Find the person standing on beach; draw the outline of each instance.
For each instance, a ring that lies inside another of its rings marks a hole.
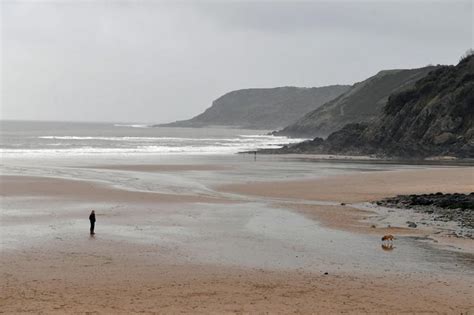
[[[96,233],[94,231],[96,219],[95,215],[95,211],[93,209],[89,217],[90,225],[90,234],[93,235]]]

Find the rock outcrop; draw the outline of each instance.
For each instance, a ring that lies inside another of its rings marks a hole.
[[[394,157],[418,159],[436,156],[452,156],[462,158],[474,158],[474,55],[466,57],[456,66],[445,66],[439,67],[420,80],[415,83],[413,87],[391,95],[386,105],[376,119],[369,123],[361,123],[349,124],[328,136],[326,140],[319,138],[275,151],[272,153],[307,153],[330,154],[359,155],[375,155],[381,157]]]
[[[437,193],[414,195],[401,195],[384,199],[376,202],[377,205],[392,208],[407,209],[411,209],[417,212],[424,213],[431,215],[434,221],[441,221],[446,222],[453,221],[459,224],[461,228],[460,235],[456,233],[456,236],[463,236],[469,238],[474,238],[474,193],[464,194],[459,193],[445,194],[438,192]],[[406,221],[408,227],[415,228],[422,222],[415,223],[411,221]]]
[[[390,95],[394,93],[408,89],[417,81],[425,76],[437,67],[429,66],[424,68],[400,70],[384,70],[364,81],[354,84],[351,89],[337,98],[310,112],[292,124],[273,134],[294,137],[325,137],[335,131],[339,130],[347,124],[367,122],[372,120],[379,115],[386,104]]]
[[[214,126],[218,125],[252,129],[263,129],[272,130],[286,126],[294,122],[305,114],[317,108],[327,102],[337,97],[348,90],[350,86],[344,85],[334,85],[331,86],[311,88],[283,87],[263,89],[246,89],[233,91],[226,94],[214,101],[211,107],[201,114],[191,119],[168,124],[158,125],[169,127],[199,127]]]

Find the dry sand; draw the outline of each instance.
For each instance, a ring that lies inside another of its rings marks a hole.
[[[258,270],[247,270],[199,266],[170,266],[153,263],[144,259],[137,263],[114,257],[99,256],[95,257],[85,254],[72,257],[55,256],[44,259],[34,256],[28,264],[20,263],[22,274],[18,276],[19,267],[4,270],[0,302],[1,312],[14,314],[29,313],[62,314],[68,313],[113,314],[140,313],[207,313],[220,314],[224,313],[281,314],[295,313],[314,314],[348,313],[353,314],[387,314],[414,313],[459,314],[473,308],[469,284],[450,281],[442,278],[422,279],[413,276],[391,277],[375,277],[360,275],[334,274],[313,274],[301,272],[281,272]]]
[[[296,271],[243,269],[209,265],[177,264],[169,260],[171,253],[148,245],[118,242],[100,243],[91,238],[90,242],[78,240],[70,245],[58,243],[1,253],[1,274],[0,313],[18,314],[25,313],[45,313],[49,314],[82,313],[122,314],[131,313],[294,313],[355,313],[389,314],[408,313],[434,313],[459,314],[474,309],[472,277],[461,278],[435,274],[429,276],[413,274],[348,274],[343,272],[327,275]],[[397,194],[431,192],[469,192],[473,190],[473,174],[471,168],[447,168],[414,171],[378,172],[314,180],[230,185],[218,188],[223,192],[261,197],[348,202],[370,201]],[[87,182],[46,178],[2,176],[1,196],[39,196],[84,202],[89,201],[108,202],[112,199],[131,204],[143,202],[223,202],[227,200],[206,196],[181,196],[121,190]],[[333,227],[347,229],[369,213],[345,207],[336,206],[330,207],[312,206],[296,209]]]
[[[439,192],[450,193],[468,193],[474,191],[474,168],[464,167],[457,168],[446,168],[400,171],[390,171],[374,172],[354,175],[334,176],[328,178],[272,182],[251,182],[243,184],[236,184],[217,187],[221,191],[249,195],[276,198],[287,198],[303,200],[330,201],[335,201],[347,203],[373,201],[400,194],[414,194]]]

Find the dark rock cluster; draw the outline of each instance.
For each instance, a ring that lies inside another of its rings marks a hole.
[[[433,220],[438,221],[452,221],[457,222],[462,228],[474,229],[474,192],[467,194],[454,193],[452,194],[445,194],[438,192],[438,193],[415,195],[401,195],[375,202],[378,206],[393,207],[403,209],[412,209],[416,211],[431,214],[433,215]],[[416,227],[416,224],[408,224],[412,227]],[[474,235],[464,235],[472,238]]]

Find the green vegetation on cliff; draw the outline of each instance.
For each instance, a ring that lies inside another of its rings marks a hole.
[[[275,133],[277,135],[282,135],[294,137],[325,137],[333,132],[338,130],[347,124],[367,122],[377,117],[381,112],[391,94],[408,89],[417,81],[425,76],[437,67],[430,66],[425,68],[396,70],[385,70],[361,82],[354,84],[351,89],[337,98],[306,114],[294,123]]]
[[[474,158],[474,55],[463,58],[457,66],[442,66],[432,71],[422,79],[416,82],[413,87],[391,95],[386,105],[376,119],[369,123],[361,123],[349,124],[328,136],[326,140],[319,138],[275,151],[274,153],[319,153],[357,155],[373,155],[389,157],[416,158],[424,158],[434,156],[453,156],[465,158]]]

